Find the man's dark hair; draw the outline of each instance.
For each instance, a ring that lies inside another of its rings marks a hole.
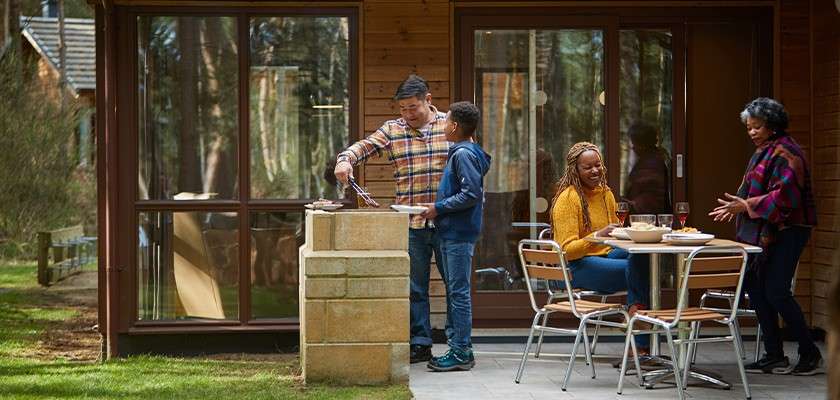
[[[656,148],[658,145],[658,136],[656,128],[652,125],[644,122],[638,121],[631,125],[627,132],[634,145],[641,148],[650,149]]]
[[[426,81],[422,77],[412,74],[400,84],[396,91],[394,98],[396,100],[401,100],[413,97],[415,97],[422,100],[429,91],[429,87]]]
[[[450,119],[458,124],[461,129],[463,135],[470,137],[474,135],[476,129],[480,118],[480,111],[476,105],[467,101],[463,101],[450,104],[449,109],[450,115]]]

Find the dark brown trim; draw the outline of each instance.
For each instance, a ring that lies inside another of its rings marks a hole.
[[[220,333],[229,332],[233,333],[242,332],[291,332],[298,331],[300,327],[296,324],[290,325],[275,324],[269,325],[235,325],[223,326],[208,324],[203,325],[189,326],[158,326],[152,327],[136,326],[131,328],[126,332],[130,335],[166,334],[177,333]]]
[[[605,113],[605,132],[607,171],[613,171],[607,177],[609,186],[620,193],[620,178],[621,172],[620,168],[621,148],[620,115],[621,117],[620,100],[620,34],[617,18],[611,18],[610,24],[606,28],[604,33],[605,45],[604,71],[606,100]]]
[[[246,325],[250,315],[250,289],[251,285],[250,272],[250,218],[247,201],[250,197],[250,117],[249,113],[250,107],[249,95],[250,91],[250,18],[246,15],[240,15],[237,19],[238,45],[237,54],[239,58],[239,103],[238,107],[239,121],[239,147],[238,151],[239,187],[239,205],[238,209],[239,233],[239,285],[237,285],[239,292],[239,320],[241,324]]]
[[[679,179],[676,174],[677,168],[676,154],[683,154],[683,160],[687,159],[687,144],[686,96],[687,92],[686,81],[687,77],[686,58],[686,28],[684,23],[678,23],[671,26],[673,38],[672,43],[672,51],[674,63],[673,102],[672,138],[673,150],[671,163],[673,195],[673,202],[686,201],[688,185],[686,162],[683,162],[683,176]]]

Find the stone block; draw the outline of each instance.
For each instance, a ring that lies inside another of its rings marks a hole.
[[[383,212],[339,212],[334,214],[334,227],[335,231],[333,245],[335,250],[408,250],[408,231],[409,221],[407,213]]]
[[[391,344],[312,344],[306,345],[306,358],[302,362],[305,382],[319,382],[361,384],[383,384],[391,382],[392,370],[391,362],[393,353]]]
[[[334,214],[319,210],[307,210],[305,218],[306,234],[305,243],[312,251],[333,250],[333,232]]]
[[[402,382],[408,382],[410,373],[410,347],[408,343],[402,343],[396,344],[397,343],[391,345],[391,383]]]
[[[352,277],[367,277],[408,276],[410,267],[408,254],[404,251],[324,251],[314,252],[305,248],[301,256],[306,259],[306,269],[301,272],[307,276],[337,276],[346,275]]]
[[[318,299],[341,298],[345,297],[347,289],[347,282],[345,278],[324,278],[306,277],[304,283],[306,299]]]
[[[376,300],[337,300],[328,302],[326,309],[327,320],[325,341],[332,343],[394,342],[409,342],[409,302],[407,298],[402,299]]]
[[[409,295],[409,281],[407,277],[371,278],[349,278],[347,281],[347,289],[346,298],[407,298]]]
[[[306,300],[301,308],[300,325],[301,345],[303,349],[303,343],[317,343],[322,342],[324,338],[326,318],[325,311],[325,301],[313,300]]]

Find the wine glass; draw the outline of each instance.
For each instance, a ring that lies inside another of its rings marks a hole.
[[[616,215],[619,221],[619,226],[623,227],[626,219],[629,213],[629,202],[617,202]]]
[[[681,229],[685,228],[685,223],[689,214],[689,202],[677,202],[675,208],[676,213],[681,225]]]

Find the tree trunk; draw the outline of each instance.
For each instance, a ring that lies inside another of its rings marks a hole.
[[[20,0],[4,0],[3,15],[3,27],[2,46],[0,46],[0,55],[4,54],[6,51],[11,50],[15,51],[20,49]]]

